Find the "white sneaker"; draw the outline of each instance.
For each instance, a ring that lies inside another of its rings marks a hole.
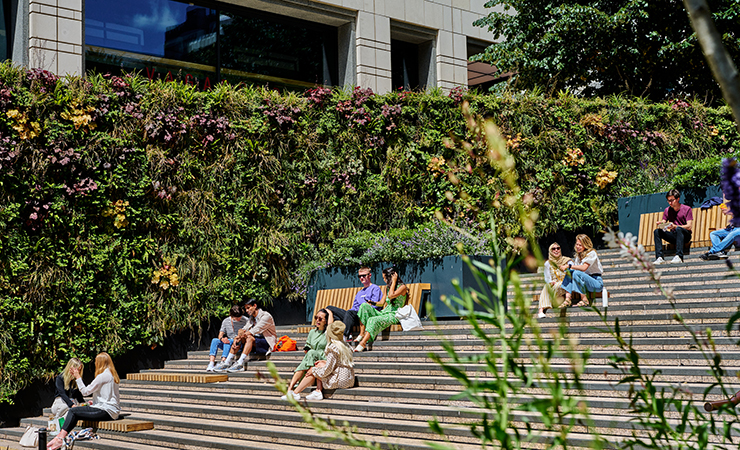
[[[286,400],[287,402],[288,396],[289,395],[290,395],[297,401],[299,401],[301,397],[299,393],[296,393],[292,391],[288,391],[286,395],[281,396],[281,400]]]
[[[547,317],[546,314],[547,313],[541,312],[539,313],[538,313],[537,317],[541,319]]]
[[[243,363],[237,362],[227,369],[226,368],[226,372],[230,372],[231,373],[236,372],[240,372],[245,370],[244,365]]]
[[[666,263],[665,262],[665,261],[662,257],[658,257],[653,263],[654,265],[658,265]]]
[[[306,400],[316,401],[319,400],[323,400],[323,395],[321,391],[315,390],[313,392],[306,396]]]
[[[215,372],[222,372],[226,370],[229,366],[229,365],[224,362],[220,362],[214,367],[212,371]]]
[[[683,263],[683,262],[682,258],[677,255],[669,262],[673,264],[679,263]]]
[[[212,363],[210,363],[206,369],[206,372],[214,372],[215,365]]]

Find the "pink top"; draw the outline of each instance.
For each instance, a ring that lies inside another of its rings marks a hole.
[[[663,215],[663,220],[674,223],[676,225],[687,225],[689,220],[693,220],[693,215],[692,208],[687,205],[682,204],[677,212],[671,207],[666,208]]]

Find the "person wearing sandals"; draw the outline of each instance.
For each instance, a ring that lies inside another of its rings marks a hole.
[[[119,386],[120,380],[111,358],[106,352],[102,352],[95,358],[95,378],[87,387],[81,379],[81,371],[74,366],[70,370],[82,395],[93,395],[93,401],[91,406],[86,405],[73,407],[67,412],[62,430],[52,441],[47,444],[47,450],[55,450],[61,448],[68,433],[74,429],[80,419],[91,421],[109,421],[118,419],[120,411],[120,403]]]
[[[51,407],[51,412],[56,419],[62,417],[74,406],[85,402],[75,382],[75,378],[72,373],[72,368],[76,368],[81,375],[84,368],[82,362],[77,358],[71,358],[66,365],[63,371],[55,380],[55,389],[56,387],[55,399]]]
[[[332,389],[345,389],[354,386],[355,375],[353,365],[352,351],[344,341],[343,337],[346,326],[343,322],[335,321],[326,328],[326,359],[317,361],[314,367],[310,368],[301,382],[294,391],[290,391],[282,398],[286,399],[289,394],[299,401],[301,392],[316,381],[317,387],[312,393],[306,396],[306,400],[323,400],[323,388]]]
[[[565,276],[565,272],[559,268],[567,264],[571,259],[562,255],[562,249],[558,243],[552,243],[549,248],[549,258],[544,264],[544,276],[546,284],[543,288],[539,297],[539,303],[538,318],[545,318],[547,310],[553,307],[553,303],[549,292],[554,292],[558,305],[563,304],[565,293],[561,286]]]
[[[327,339],[325,332],[328,323],[329,313],[324,309],[320,309],[316,315],[316,327],[310,330],[306,340],[306,345],[303,350],[305,354],[303,360],[295,370],[292,378],[288,386],[288,396],[292,393],[295,386],[306,374],[309,369],[315,366],[316,362],[324,359],[326,344],[327,346]],[[283,400],[287,397],[283,395]]]
[[[581,307],[590,306],[586,295],[590,292],[600,292],[603,288],[603,279],[602,281],[603,268],[597,254],[589,237],[584,234],[580,234],[576,236],[575,253],[575,261],[570,261],[560,267],[566,274],[561,286],[565,291],[565,302],[560,306],[565,307],[572,305],[571,295],[574,292],[580,295],[580,300],[575,306]]]
[[[384,280],[388,286],[387,297],[377,305],[384,307],[379,312],[369,304],[365,303],[361,305],[358,314],[362,325],[360,333],[358,337],[359,343],[353,351],[360,352],[365,350],[368,343],[372,343],[380,332],[391,325],[400,323],[394,313],[406,304],[408,297],[408,287],[401,281],[394,267],[384,269],[382,275]]]

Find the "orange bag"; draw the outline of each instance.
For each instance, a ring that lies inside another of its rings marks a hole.
[[[281,337],[280,337],[276,343],[274,351],[284,352],[285,351],[295,351],[297,348],[296,344],[296,340],[292,339],[286,335]]]

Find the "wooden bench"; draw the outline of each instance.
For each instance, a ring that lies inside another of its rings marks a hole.
[[[353,288],[327,289],[318,291],[314,308],[314,312],[318,311],[328,306],[334,306],[346,310],[351,308],[356,294],[363,288],[359,287]],[[421,300],[423,296],[423,292],[432,290],[430,283],[414,283],[412,284],[407,284],[408,290],[408,300],[407,304],[411,304],[416,309],[417,313],[421,313]],[[307,333],[315,324],[315,312],[310,326],[298,327],[298,333]],[[390,327],[390,331],[402,331],[401,326],[397,324]],[[385,299],[387,286],[381,286],[380,288]]]
[[[173,382],[182,383],[199,383],[203,384],[208,383],[212,383],[228,381],[228,374],[198,374],[176,373],[163,373],[155,371],[150,372],[132,373],[127,375],[127,380],[148,381]]]
[[[93,421],[81,420],[79,424],[80,428],[92,428],[95,430],[104,430],[120,432],[124,433],[136,431],[149,430],[154,429],[154,425],[152,421],[150,421],[135,419],[121,418],[121,419],[110,421]]]
[[[685,249],[704,247],[711,247],[710,232],[725,228],[729,224],[730,217],[724,214],[719,206],[715,206],[704,210],[700,208],[692,208],[693,220],[691,241],[685,244]],[[640,216],[640,225],[638,237],[638,245],[643,245],[646,251],[650,252],[655,250],[654,239],[654,232],[657,222],[662,220],[663,212],[645,213]],[[669,248],[675,248],[672,243]]]

